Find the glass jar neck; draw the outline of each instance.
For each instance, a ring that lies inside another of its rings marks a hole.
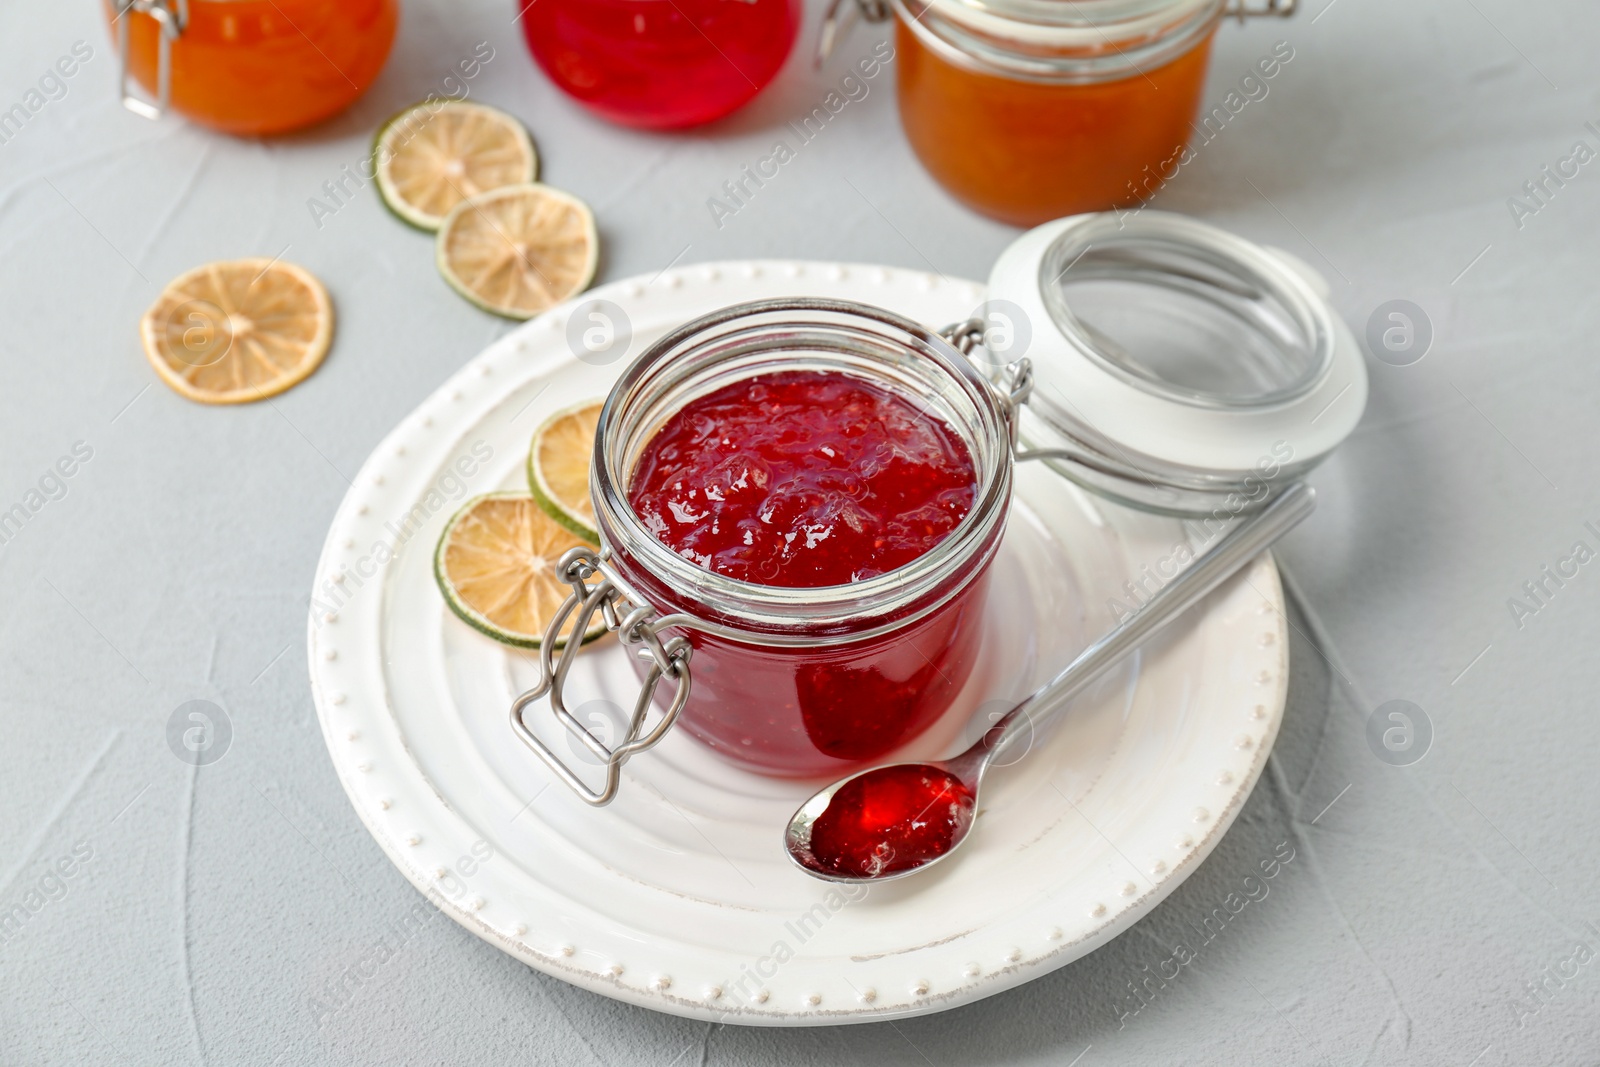
[[[1224,10],[1225,0],[1081,0],[1075,4],[1054,0],[890,0],[901,23],[928,49],[956,66],[992,75],[1046,83],[1080,84],[1119,80],[1159,67],[1194,49],[1209,37]]]
[[[1012,482],[1008,414],[995,388],[943,338],[910,320],[867,305],[820,299],[781,299],[731,306],[690,323],[652,345],[631,365],[609,395],[599,418],[591,475],[591,491],[603,547],[646,597],[667,601],[654,605],[663,611],[689,613],[754,634],[850,637],[891,619],[904,620],[930,612],[959,592],[995,551],[1008,507]],[[850,585],[815,587],[769,586],[740,581],[710,571],[668,548],[647,529],[628,501],[628,489],[642,452],[666,420],[692,399],[741,380],[776,371],[811,370],[854,376],[908,397],[963,440],[975,469],[976,485],[972,509],[946,538],[907,565]]]

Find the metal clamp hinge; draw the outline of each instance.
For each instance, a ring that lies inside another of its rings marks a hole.
[[[158,119],[170,105],[172,68],[171,46],[187,28],[189,21],[189,0],[115,0],[119,68],[118,83],[123,107],[147,119]],[[136,93],[129,71],[130,42],[129,17],[133,14],[147,14],[156,21],[158,30],[157,97],[153,102]]]
[[[830,0],[824,16],[813,65],[819,70],[829,57],[844,33],[848,31],[851,15],[858,15],[864,21],[875,23],[884,22],[892,15],[888,0]]]
[[[1003,374],[998,382],[992,382],[991,386],[998,394],[1007,416],[1010,448],[1016,459],[1032,458],[1019,450],[1019,431],[1022,408],[1031,396],[1034,386],[1034,377],[1031,360],[1023,357],[1005,365]],[[984,318],[976,317],[945,327],[938,333],[960,353],[970,361],[975,350],[986,345],[988,323]]]
[[[1228,0],[1223,16],[1231,16],[1242,22],[1247,18],[1260,17],[1290,17],[1296,12],[1299,0],[1265,0],[1260,7],[1250,7],[1248,0]]]
[[[648,605],[606,566],[602,553],[582,546],[565,552],[558,564],[558,574],[573,590],[548,624],[539,649],[541,677],[537,685],[518,696],[510,708],[512,730],[570,787],[589,805],[606,806],[617,795],[622,767],[631,756],[655,746],[672,726],[689,698],[691,683],[689,663],[692,652],[688,639],[680,635],[661,637],[664,626],[656,610]],[[597,610],[609,631],[617,633],[624,644],[638,646],[635,653],[650,664],[622,739],[610,747],[567,709],[564,691],[567,676],[581,646],[581,640]],[[525,708],[547,694],[553,717],[604,765],[604,782],[598,790],[585,783],[524,721]],[[671,701],[654,726],[645,729],[657,687],[665,676],[677,684]],[[570,618],[573,622],[570,636],[555,658],[558,636]],[[587,584],[596,575],[602,576],[598,583]]]

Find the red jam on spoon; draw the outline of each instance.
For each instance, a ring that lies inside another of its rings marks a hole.
[[[975,795],[960,779],[941,769],[930,765],[904,764],[883,767],[863,774],[842,785],[810,829],[810,867],[849,877],[875,877],[912,870],[946,854],[964,835],[973,818]]]

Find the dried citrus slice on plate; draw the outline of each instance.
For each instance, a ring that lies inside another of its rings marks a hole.
[[[589,479],[596,429],[603,401],[591,400],[559,411],[544,421],[534,433],[528,457],[528,477],[531,491],[538,504],[555,520],[586,541],[598,544],[595,515],[589,489]]]
[[[438,266],[446,281],[467,299],[487,311],[510,318],[526,320],[584,290],[593,278],[598,260],[598,237],[592,212],[579,198],[540,183],[504,187],[459,203],[439,227],[436,250]]]
[[[167,286],[141,319],[140,332],[146,356],[163,381],[184,396],[203,403],[228,404],[255,401],[280,393],[309,376],[323,360],[331,343],[333,324],[332,303],[322,283],[302,268],[279,260],[247,259],[209,263],[178,277]]]
[[[383,203],[402,220],[423,230],[436,231],[448,212],[460,201],[503,186],[533,182],[537,176],[538,156],[527,131],[517,119],[497,109],[480,104],[434,100],[420,103],[391,118],[376,134],[373,147],[373,166],[378,190]]]
[[[496,492],[471,499],[452,517],[442,534],[435,555],[435,577],[448,605],[460,618],[479,631],[503,643],[526,648],[539,647],[547,625],[571,591],[556,575],[556,565],[563,553],[581,543],[572,532],[556,522],[528,494]],[[583,640],[592,640],[607,632],[598,612],[594,615]],[[571,637],[571,619],[556,642],[559,648]]]

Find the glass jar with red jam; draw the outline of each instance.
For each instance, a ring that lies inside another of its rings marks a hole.
[[[1148,209],[1135,215],[1085,214],[1052,221],[1019,237],[994,264],[985,305],[939,332],[867,305],[800,298],[734,306],[693,322],[651,346],[614,386],[599,417],[590,483],[603,548],[573,548],[558,565],[574,594],[547,627],[540,684],[517,697],[510,720],[519,737],[591,805],[614,798],[623,762],[657,743],[675,723],[741,766],[770,775],[834,777],[910,755],[901,750],[957,710],[978,656],[988,575],[1008,514],[1014,463],[1037,462],[1100,498],[1131,508],[1190,519],[1191,553],[1323,462],[1360,421],[1368,389],[1361,346],[1328,302],[1328,283],[1300,259],[1186,217]],[[624,740],[608,747],[565,707],[562,685],[580,646],[554,647],[565,624],[584,632],[602,608],[606,625],[638,653],[644,685]],[[607,769],[602,788],[585,783],[522,721],[523,708],[548,694],[554,718]],[[881,815],[864,793],[847,809],[865,826]],[[936,788],[907,778],[906,789]]]
[[[604,406],[597,432],[591,492],[608,566],[624,587],[689,636],[693,684],[678,725],[722,755],[751,770],[778,776],[829,776],[881,760],[923,734],[950,710],[977,661],[989,567],[1003,532],[1011,495],[1010,426],[1004,398],[937,333],[885,311],[843,302],[786,299],[735,306],[693,322],[654,345],[625,374]]]
[[[744,105],[775,78],[791,49],[800,25],[801,0],[515,0],[528,47],[539,65],[562,90],[608,120],[630,126],[657,129],[681,128],[714,121]]]

